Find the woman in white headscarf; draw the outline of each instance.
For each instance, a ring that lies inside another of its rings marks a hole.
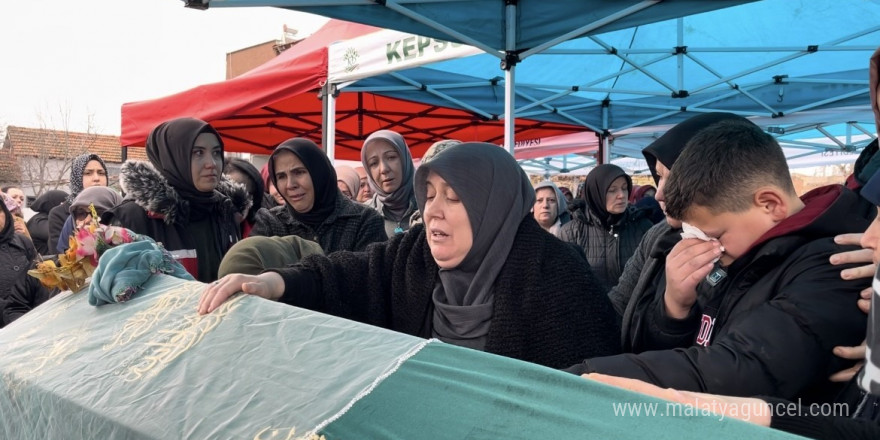
[[[366,204],[379,212],[385,220],[385,227],[388,237],[405,232],[410,228],[411,219],[418,211],[413,189],[414,164],[408,147],[401,134],[388,130],[380,130],[371,134],[365,141],[361,153],[362,163],[367,173],[368,183],[374,195]]]
[[[309,256],[297,265],[256,275],[230,274],[206,290],[201,299],[199,311],[207,314],[239,291],[422,337],[433,337],[455,344],[557,368],[594,353],[619,351],[615,312],[577,250],[543,231],[530,214],[536,196],[527,177],[511,155],[493,144],[465,143],[451,147],[417,170],[414,190],[424,222],[384,243],[373,244],[364,252],[339,252],[326,256]]]

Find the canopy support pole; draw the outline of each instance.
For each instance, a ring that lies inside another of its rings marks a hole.
[[[685,52],[683,29],[683,18],[678,18],[676,21],[677,37],[676,58],[677,64],[677,68],[678,90],[685,90],[684,81],[684,50]]]
[[[322,104],[322,118],[323,126],[322,141],[323,147],[331,163],[335,165],[335,145],[336,99],[338,95],[338,91],[336,85],[328,82],[322,88],[321,94]]]
[[[514,117],[515,101],[515,64],[520,60],[515,51],[516,24],[517,2],[512,0],[508,0],[505,7],[506,19],[506,55],[504,59],[501,63],[501,67],[505,72],[505,99],[504,130],[505,146],[511,155],[515,156],[515,121]]]
[[[505,72],[505,103],[504,130],[505,146],[511,155],[514,155],[515,141],[515,135],[514,131],[515,127],[514,115],[515,95],[514,89],[515,75],[515,66],[510,66]]]
[[[602,128],[601,132],[597,133],[599,140],[598,150],[596,154],[596,163],[601,164],[610,163],[610,145],[609,141],[611,134],[608,127],[610,99],[606,98],[602,103]]]

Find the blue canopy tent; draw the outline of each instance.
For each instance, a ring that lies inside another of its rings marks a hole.
[[[597,0],[561,0],[550,2],[535,0],[504,1],[498,0],[389,0],[378,2],[367,0],[340,1],[336,0],[183,0],[188,7],[203,9],[210,7],[274,6],[355,22],[468,44],[477,47],[501,62],[504,73],[505,107],[505,144],[513,154],[514,138],[514,102],[515,66],[524,59],[558,43],[579,36],[604,32],[739,4],[755,0],[718,0],[710,2],[698,0],[621,0],[612,2]]]
[[[843,5],[815,1],[800,9],[792,9],[792,2],[769,0],[563,42],[537,55],[517,68],[518,85],[550,92],[550,98],[519,91],[515,115],[525,117],[550,113],[604,135],[609,142],[609,160],[617,156],[641,157],[640,150],[672,125],[699,112],[724,111],[745,115],[778,137],[792,159],[835,151],[854,152],[868,144],[876,132],[869,104],[867,67],[869,55],[880,45],[880,2],[848,2]],[[465,102],[467,90],[444,87],[444,82],[425,82],[425,73],[412,70],[360,81],[349,87],[350,91],[365,90],[392,95],[402,91],[392,89],[414,78],[417,84],[429,84]],[[481,55],[436,63],[429,66],[439,78],[443,72],[464,72],[473,76],[498,80],[498,67],[489,55]],[[547,161],[533,160],[528,163],[556,172],[591,165],[591,158],[568,156]],[[444,98],[426,93],[420,100],[441,102]],[[829,8],[846,9],[847,14],[832,14]],[[829,142],[815,142],[816,138],[826,138]]]
[[[651,11],[657,12],[649,18],[667,18],[660,4],[588,31],[590,36],[560,43],[537,30],[520,28],[521,33],[544,36],[516,36],[518,54],[536,58],[518,65],[517,72],[516,117],[549,117],[574,123],[601,134],[606,144],[605,161],[616,156],[640,156],[640,149],[672,125],[698,112],[728,111],[748,116],[779,138],[796,156],[832,150],[855,151],[868,143],[876,130],[868,103],[867,59],[880,42],[880,2],[850,1],[846,2],[812,1],[808,3],[779,0],[770,0],[628,28],[620,28]],[[493,53],[452,60],[362,80],[342,89],[342,93],[363,91],[461,108],[478,109],[488,101],[472,99],[479,87],[498,97],[501,87],[512,93],[508,79],[499,77],[498,50]],[[430,35],[438,35],[434,27],[413,28],[410,20],[378,23],[373,15],[389,13],[377,5],[326,6],[334,2],[279,0],[271,4]],[[504,20],[482,18],[477,27],[474,20],[456,28],[459,32],[471,26],[483,46],[501,42],[485,36],[486,28],[503,25]],[[482,2],[439,2],[405,2],[409,9],[418,9],[423,16],[440,4],[446,9]],[[562,163],[539,161],[532,163],[554,170],[571,169],[573,161],[589,166],[591,158],[561,157]],[[212,6],[265,5],[265,0],[210,0]],[[449,80],[455,73],[480,78],[483,82]],[[559,24],[557,37],[574,36],[569,25]],[[536,5],[520,0],[520,19],[529,19],[525,10]],[[686,14],[688,2],[664,2]],[[484,12],[463,8],[461,14],[475,17]],[[400,3],[386,2],[386,8],[395,11],[404,7]],[[498,101],[493,101],[486,113],[497,114]],[[831,139],[831,144],[805,140],[821,137]],[[548,50],[534,51],[537,47],[543,43],[553,44]],[[554,11],[570,2],[553,2]],[[358,11],[359,17],[349,16],[350,11]]]

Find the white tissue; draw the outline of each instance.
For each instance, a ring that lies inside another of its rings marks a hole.
[[[681,235],[682,239],[686,239],[693,238],[698,239],[704,241],[718,241],[718,238],[710,237],[698,228],[692,225],[682,221],[682,230]],[[720,246],[721,253],[725,252],[724,246]],[[713,260],[713,263],[718,261],[720,257]]]
[[[682,221],[682,231],[681,235],[682,239],[695,238],[704,241],[709,241],[713,240],[717,241],[717,239],[711,238],[698,228],[692,225]]]

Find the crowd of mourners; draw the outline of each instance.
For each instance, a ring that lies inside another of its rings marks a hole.
[[[547,180],[534,185],[512,156],[494,144],[448,140],[438,142],[416,163],[402,134],[382,129],[367,137],[361,150],[361,167],[335,166],[320,147],[306,138],[292,138],[279,144],[261,170],[246,160],[226,158],[221,135],[207,122],[191,118],[173,119],[153,128],[146,143],[147,160],[123,163],[116,188],[110,187],[107,166],[99,155],[86,153],[71,161],[69,191],[45,191],[29,206],[34,215],[24,222],[25,197],[20,188],[4,188],[0,227],[0,326],[8,324],[56,294],[25,273],[37,262],[65,252],[72,234],[91,223],[93,206],[102,223],[121,226],[159,241],[195,279],[208,284],[199,302],[199,313],[210,313],[231,296],[241,292],[418,336],[523,360],[673,400],[714,399],[769,407],[792,400],[802,405],[845,403],[846,413],[820,417],[809,411],[773,413],[749,421],[816,438],[880,438],[880,314],[876,313],[877,264],[880,259],[880,157],[877,140],[864,149],[847,181],[796,194],[785,157],[776,139],[742,116],[708,112],[677,124],[642,150],[655,185],[634,186],[631,176],[614,164],[594,167],[575,192]],[[877,71],[872,71],[873,106],[879,123]]]

